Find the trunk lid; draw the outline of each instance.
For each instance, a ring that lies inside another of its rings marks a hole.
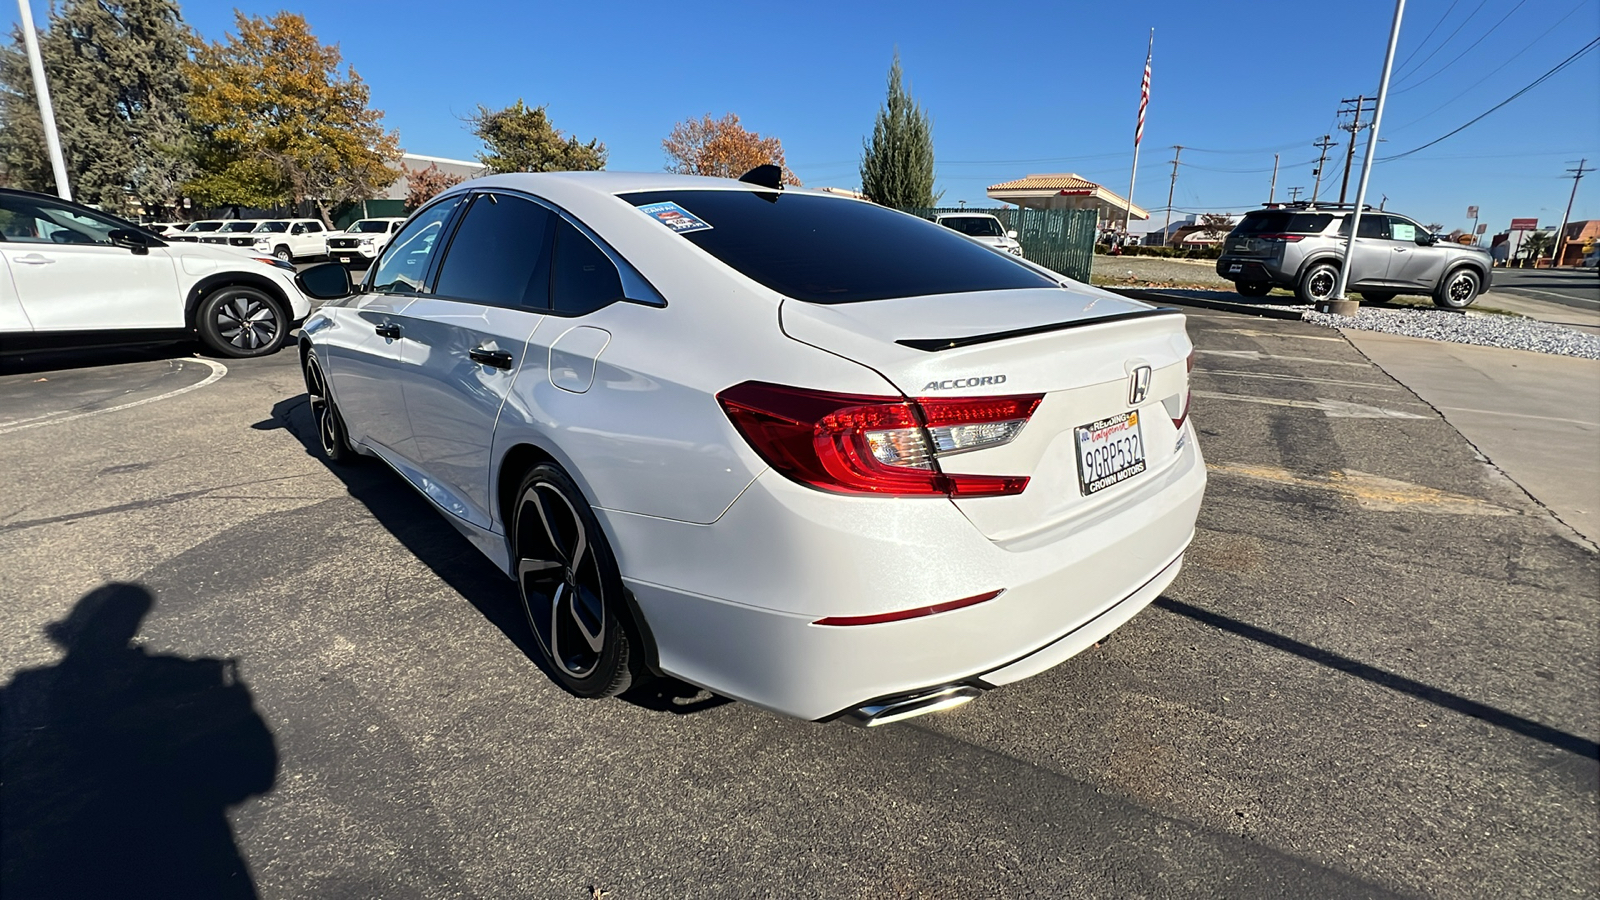
[[[985,535],[996,541],[1022,541],[1121,499],[1128,502],[1178,456],[1176,419],[1186,412],[1188,389],[1187,363],[1191,350],[1182,315],[1085,286],[1067,288],[964,293],[830,305],[783,300],[779,320],[788,337],[840,355],[874,369],[910,399],[938,399],[1043,394],[1043,399],[1018,435],[1006,444],[938,456],[938,466],[946,473],[1029,477],[1022,494],[952,500]],[[1133,413],[1145,464],[1144,471],[1091,491],[1080,478],[1078,428]],[[1131,391],[1140,367],[1148,367],[1145,396],[1135,399]]]

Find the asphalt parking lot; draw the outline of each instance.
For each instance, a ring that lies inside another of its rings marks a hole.
[[[1126,897],[1592,897],[1600,880],[1596,746],[1600,733],[1600,556],[1475,452],[1436,412],[1329,329],[1191,311],[1197,358],[1194,417],[1212,477],[1186,570],[1161,599],[1098,648],[952,712],[873,730],[793,721],[679,686],[596,703],[571,699],[537,670],[512,587],[400,479],[374,462],[335,472],[319,460],[293,348],[265,360],[217,363],[170,351],[64,357],[0,373],[0,546],[6,865],[68,879],[89,860],[126,871],[245,872],[227,883],[265,897],[813,897],[817,898]],[[95,622],[89,614],[110,593],[153,603],[143,621]],[[64,728],[41,698],[70,688],[75,713]],[[266,731],[240,725],[240,686],[247,689]],[[143,756],[108,753],[106,736],[144,748]],[[238,661],[183,668],[170,658]]]

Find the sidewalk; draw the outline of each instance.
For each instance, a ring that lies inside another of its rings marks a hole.
[[[1517,288],[1493,288],[1478,301],[1482,305],[1501,309],[1541,321],[1562,325],[1593,334],[1600,334],[1600,312],[1589,311],[1563,304],[1535,298]]]
[[[1340,332],[1377,365],[1441,412],[1444,418],[1507,475],[1591,543],[1600,544],[1600,361],[1522,351],[1442,342],[1342,328]]]

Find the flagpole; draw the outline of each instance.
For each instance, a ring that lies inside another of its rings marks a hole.
[[[1141,90],[1141,99],[1135,138],[1132,170],[1130,174],[1130,185],[1126,203],[1123,233],[1125,238],[1129,233],[1134,189],[1136,181],[1138,158],[1143,129],[1145,109],[1148,102],[1148,92],[1151,62],[1153,54],[1153,38],[1154,30],[1152,26],[1147,53],[1147,58]]]

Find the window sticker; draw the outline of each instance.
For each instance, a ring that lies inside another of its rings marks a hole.
[[[656,219],[676,233],[688,233],[701,230],[710,230],[713,226],[703,221],[674,202],[660,202],[637,207],[640,211]]]
[[[1414,241],[1416,237],[1416,226],[1406,223],[1396,221],[1392,223],[1392,239],[1399,241]]]

